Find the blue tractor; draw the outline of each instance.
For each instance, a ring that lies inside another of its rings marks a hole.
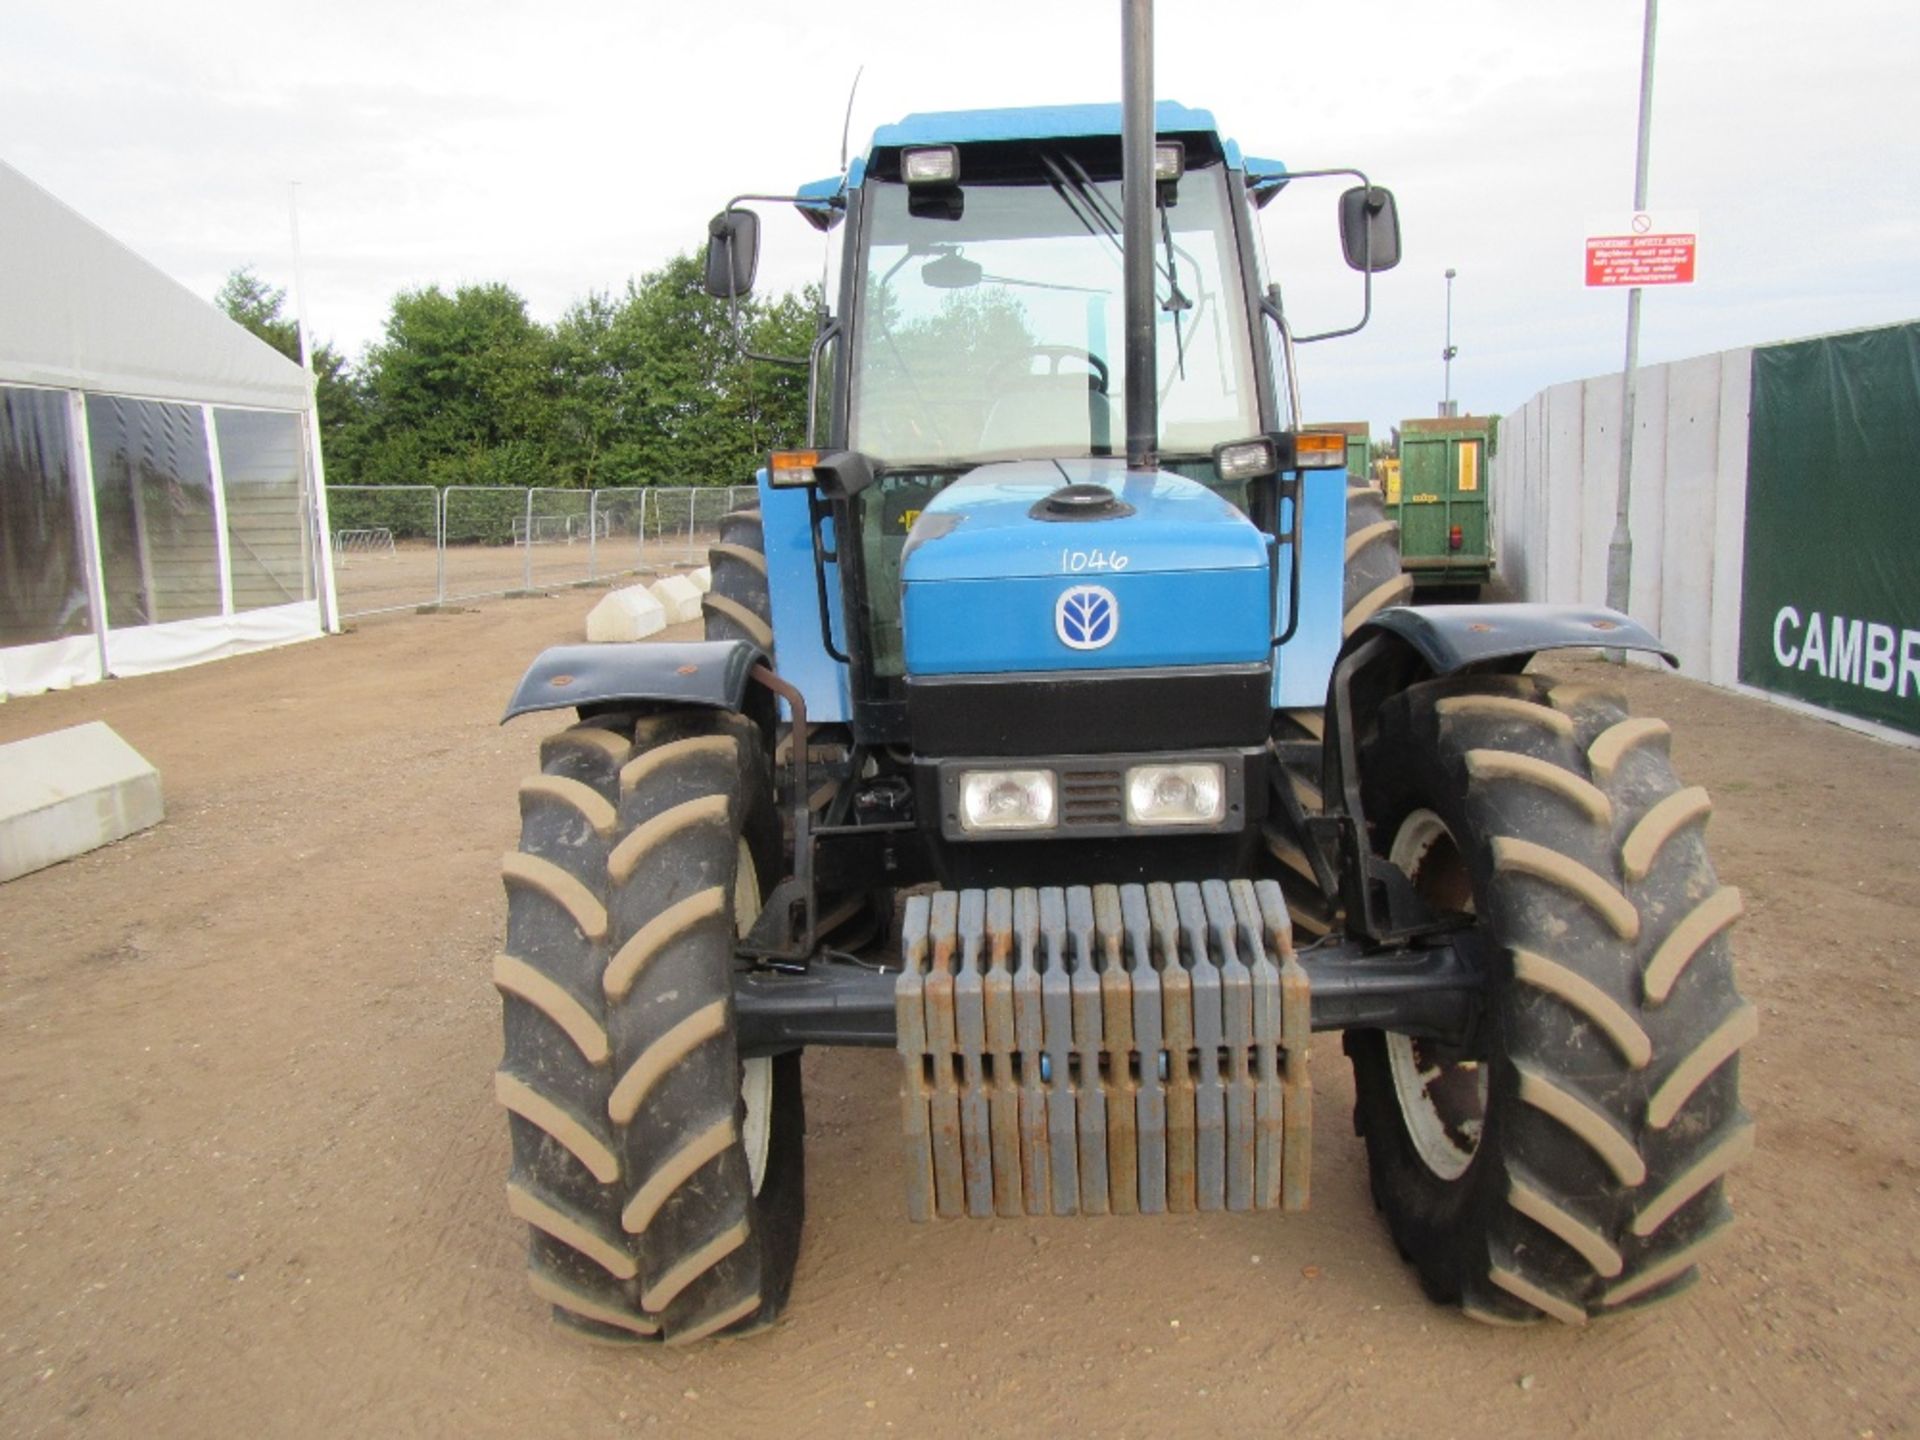
[[[908,116],[834,178],[790,197],[741,197],[709,228],[708,290],[736,298],[751,288],[759,219],[743,202],[785,200],[823,231],[840,230],[839,289],[808,356],[814,433],[806,448],[777,452],[713,549],[704,641],[549,650],[531,667],[508,714],[569,708],[521,792],[522,843],[506,860],[507,941],[494,973],[504,1001],[505,1058],[495,1083],[512,1125],[511,1211],[529,1224],[532,1285],[562,1322],[610,1338],[673,1343],[768,1323],[789,1293],[803,1218],[801,1051],[808,1045],[882,1046],[898,1051],[906,1209],[913,1219],[1301,1208],[1308,1202],[1312,1033],[1342,1030],[1353,1068],[1375,1200],[1401,1253],[1433,1298],[1494,1323],[1573,1321],[1673,1294],[1726,1229],[1722,1175],[1751,1145],[1735,1054],[1754,1024],[1734,988],[1726,932],[1738,893],[1717,884],[1702,839],[1704,792],[1681,787],[1661,722],[1630,717],[1617,697],[1527,667],[1553,647],[1660,650],[1628,617],[1607,611],[1514,606],[1411,608],[1380,496],[1345,470],[1345,437],[1301,423],[1293,330],[1262,269],[1255,211],[1311,177],[1244,155],[1205,112],[1152,100],[1131,40],[1125,104]],[[1365,278],[1398,259],[1399,227],[1391,194],[1353,175],[1338,205],[1345,259]]]

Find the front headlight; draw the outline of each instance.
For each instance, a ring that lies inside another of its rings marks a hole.
[[[1216,823],[1224,817],[1225,801],[1224,768],[1217,763],[1141,765],[1128,769],[1126,777],[1126,818],[1130,824],[1145,826],[1200,825]]]
[[[1053,773],[1045,770],[1013,770],[1009,771],[964,771],[960,778],[960,816],[962,828],[968,832],[1052,829],[1056,822],[1056,785]]]

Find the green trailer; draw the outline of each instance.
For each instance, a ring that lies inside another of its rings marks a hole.
[[[1314,428],[1318,430],[1330,430],[1342,433],[1346,438],[1347,471],[1353,485],[1371,484],[1373,454],[1369,421],[1348,422],[1316,422]]]
[[[1487,464],[1497,448],[1498,417],[1464,416],[1408,420],[1400,428],[1398,473],[1389,473],[1386,500],[1389,515],[1399,523],[1404,567],[1420,591],[1478,590],[1492,578],[1494,561],[1488,499]]]

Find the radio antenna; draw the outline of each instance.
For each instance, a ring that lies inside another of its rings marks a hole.
[[[843,177],[847,171],[850,129],[853,106],[859,83],[864,71],[864,63],[857,70],[850,89],[843,122],[843,130],[840,151],[840,169]]]

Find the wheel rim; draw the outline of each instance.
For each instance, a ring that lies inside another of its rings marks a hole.
[[[748,1162],[751,1192],[757,1197],[765,1180],[772,1131],[773,1063],[769,1057],[746,1059],[742,1064],[741,1094],[745,1113],[741,1138]],[[739,840],[733,899],[736,937],[746,936],[763,908],[755,863],[745,838]]]
[[[1487,1104],[1487,1079],[1484,1067],[1474,1061],[1452,1059],[1431,1042],[1389,1032],[1384,1038],[1395,1094],[1408,1136],[1422,1163],[1441,1180],[1456,1181],[1468,1170],[1478,1150]],[[1436,912],[1474,913],[1469,877],[1451,833],[1436,813],[1422,808],[1403,820],[1389,853],[1389,861],[1409,877],[1415,889]]]

